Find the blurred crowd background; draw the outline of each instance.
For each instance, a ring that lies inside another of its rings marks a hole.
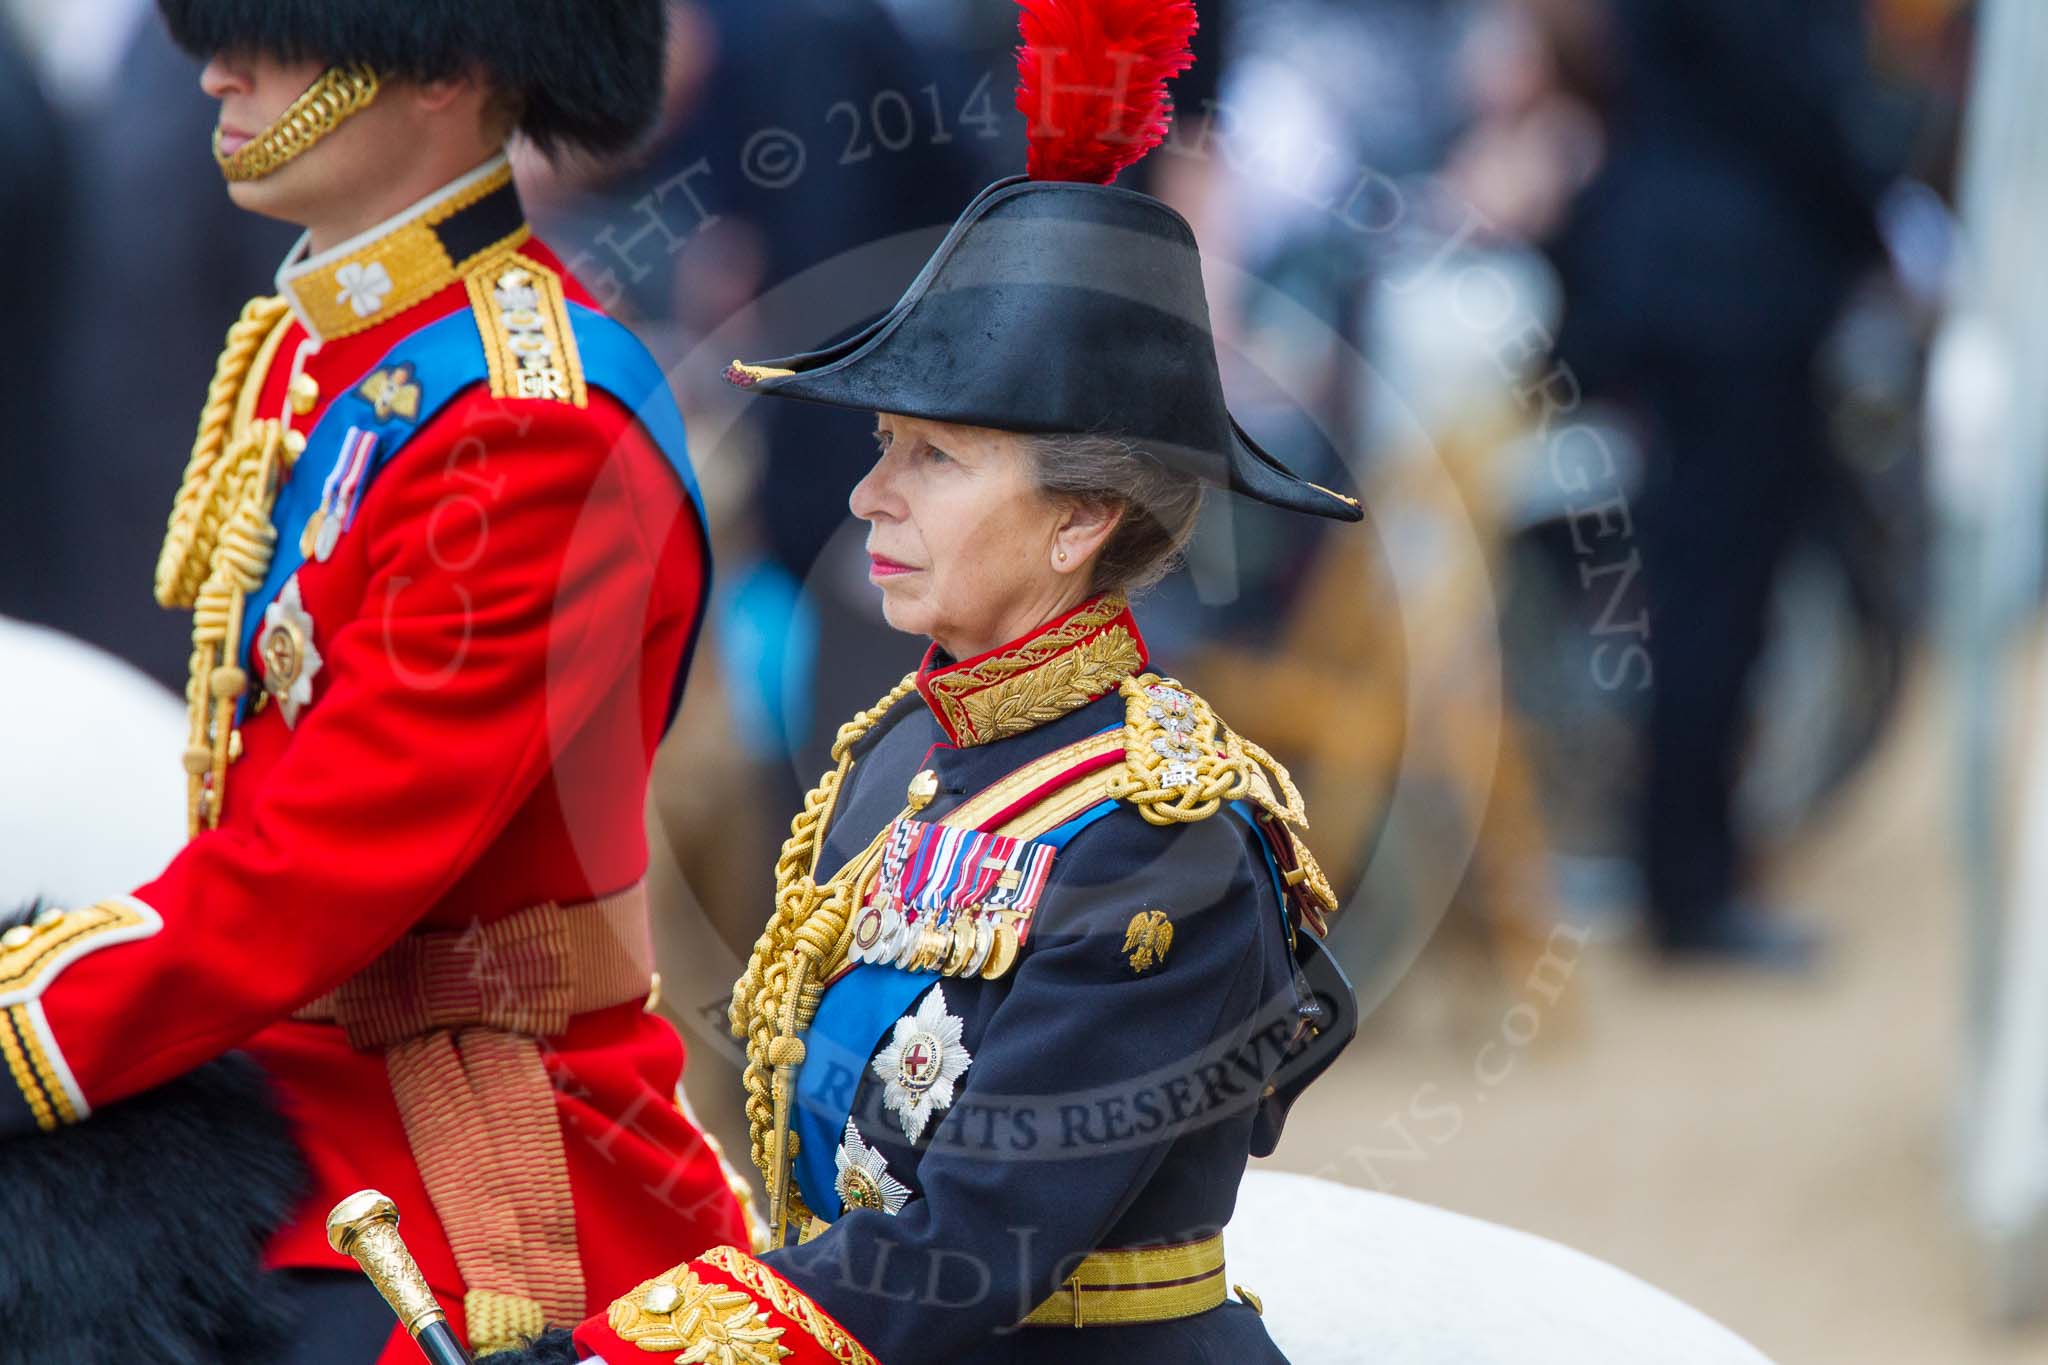
[[[2028,861],[2041,821],[2029,744],[2048,416],[2041,393],[2048,231],[2048,15],[2032,0],[1202,0],[1197,66],[1175,83],[1176,132],[1130,179],[1183,211],[1202,240],[1227,387],[1246,426],[1305,475],[1367,501],[1369,535],[1314,529],[1217,499],[1180,573],[1139,606],[1156,660],[1293,767],[1315,821],[1313,845],[1349,904],[1334,940],[1371,1010],[1364,1039],[1304,1104],[1276,1162],[1537,1231],[1618,1263],[1707,1310],[1784,1362],[2040,1360],[2048,1298],[2048,1004],[2048,871]],[[767,911],[773,854],[840,721],[888,689],[920,648],[883,626],[845,499],[870,450],[862,417],[794,403],[747,406],[718,381],[725,361],[812,348],[884,310],[977,188],[1023,167],[1011,0],[689,0],[676,6],[664,127],[631,165],[555,167],[522,155],[520,186],[542,236],[655,348],[686,410],[718,549],[716,611],[651,803],[669,1004],[692,1047],[691,1093],[715,1128],[737,1124],[722,995]],[[231,208],[207,152],[213,111],[146,0],[0,0],[0,258],[16,263],[0,376],[0,614],[66,631],[179,689],[189,625],[149,599],[160,532],[220,336],[296,235]]]

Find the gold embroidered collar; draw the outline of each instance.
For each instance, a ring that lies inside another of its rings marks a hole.
[[[952,742],[962,748],[1016,735],[1053,721],[1118,688],[1123,679],[1145,668],[1146,650],[1125,598],[1112,593],[1089,601],[1065,616],[1020,639],[966,661],[952,662],[933,644],[917,674],[916,686]]]
[[[388,220],[317,255],[307,255],[308,241],[303,236],[277,272],[276,285],[316,342],[346,336],[376,326],[441,291],[482,258],[520,246],[530,236],[504,154],[499,154]]]

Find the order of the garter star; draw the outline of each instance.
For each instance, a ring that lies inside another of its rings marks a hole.
[[[933,1114],[953,1104],[955,1082],[967,1071],[973,1060],[963,1044],[964,1020],[950,1013],[941,985],[935,984],[912,1016],[897,1019],[892,1038],[872,1062],[873,1073],[885,1086],[885,1102],[912,1143],[918,1140]]]

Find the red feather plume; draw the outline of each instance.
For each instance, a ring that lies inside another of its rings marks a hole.
[[[1033,179],[1106,184],[1165,139],[1172,109],[1165,82],[1192,64],[1191,40],[1199,24],[1193,0],[1021,0],[1016,106],[1027,122],[1028,174]]]

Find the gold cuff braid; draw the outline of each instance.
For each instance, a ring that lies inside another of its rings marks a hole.
[[[875,1365],[874,1359],[851,1334],[834,1321],[808,1297],[752,1257],[731,1247],[715,1247],[702,1254],[704,1263],[725,1271],[758,1297],[795,1322],[833,1358],[847,1365]]]
[[[247,182],[265,177],[306,152],[346,120],[369,105],[379,92],[378,76],[368,66],[329,67],[277,119],[230,155],[221,151],[221,133],[217,126],[213,136],[213,154],[225,178],[231,182]]]

